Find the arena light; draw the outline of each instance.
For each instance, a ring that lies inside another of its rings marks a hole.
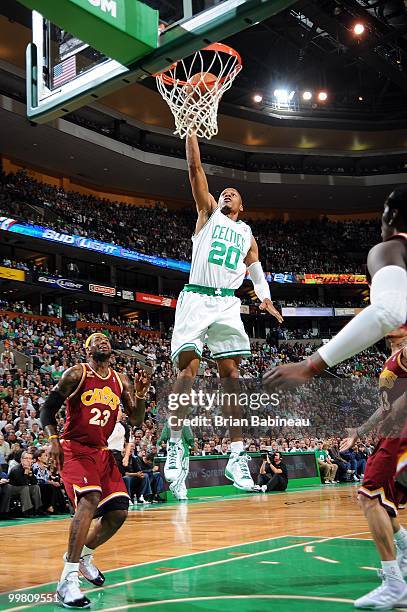
[[[263,96],[259,94],[255,94],[253,98],[254,102],[257,103],[261,103],[263,99]]]
[[[356,36],[361,36],[365,31],[365,27],[361,22],[360,24],[359,22],[355,24],[353,28],[353,31]]]
[[[327,92],[325,91],[320,91],[318,94],[318,100],[321,102],[325,102],[327,100],[328,96]]]
[[[274,96],[279,104],[287,104],[292,101],[293,98],[295,94],[295,91],[289,91],[285,89],[278,89],[274,90]]]
[[[304,91],[302,95],[303,100],[308,101],[310,101],[312,98],[312,92],[308,91]]]

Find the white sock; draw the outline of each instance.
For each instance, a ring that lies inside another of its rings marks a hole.
[[[66,561],[62,572],[60,581],[62,582],[67,576],[69,573],[74,572],[78,573],[79,571],[79,563],[71,563]]]
[[[238,454],[244,450],[243,443],[243,441],[238,441],[236,442],[231,442],[230,446],[231,448],[231,453]]]
[[[381,563],[385,576],[393,576],[391,577],[401,580],[404,584],[404,580],[399,567],[397,560],[393,560],[391,561],[382,561]]]
[[[403,550],[407,549],[407,530],[403,527],[401,526],[399,530],[400,531],[395,532],[394,535],[394,540],[396,543],[399,549]]]
[[[171,431],[170,442],[178,442],[180,439],[181,441],[182,430],[172,430],[171,428]]]
[[[83,557],[87,555],[93,555],[94,553],[94,549],[91,549],[84,545],[81,553],[81,557]]]

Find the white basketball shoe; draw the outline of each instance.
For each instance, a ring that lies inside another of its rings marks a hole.
[[[182,440],[175,442],[171,441],[167,442],[167,455],[165,464],[164,469],[164,475],[166,480],[170,483],[175,482],[181,478],[183,470],[183,461],[185,453],[185,449]]]
[[[231,453],[230,457],[225,469],[225,477],[232,481],[235,487],[241,490],[249,492],[256,490],[255,485],[250,473],[248,462],[251,458],[248,454],[243,451],[239,453]]]
[[[188,498],[188,494],[185,482],[178,484],[178,482],[174,482],[170,484],[169,488],[172,493],[177,500],[187,500]]]
[[[407,604],[407,586],[404,581],[395,576],[384,574],[383,570],[378,570],[378,574],[382,581],[381,585],[367,594],[355,600],[354,604],[355,608],[383,610],[388,610],[397,607],[405,607]]]
[[[69,608],[89,608],[91,601],[84,595],[80,589],[80,586],[78,572],[74,571],[68,574],[64,579],[59,581],[58,583],[56,592],[59,603],[64,607]]]

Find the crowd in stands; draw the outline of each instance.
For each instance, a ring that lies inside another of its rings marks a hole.
[[[168,210],[162,202],[153,207],[130,205],[64,190],[32,179],[24,171],[14,174],[0,175],[0,214],[21,218],[30,222],[41,223],[60,232],[72,233],[116,244],[145,253],[189,261],[191,256],[191,238],[196,220],[196,214],[191,206],[190,210]],[[336,222],[325,219],[315,219],[307,221],[289,221],[271,220],[249,221],[260,247],[261,258],[266,269],[274,272],[301,273],[316,272],[363,273],[365,253],[379,238],[379,221],[356,221]]]
[[[0,315],[0,338],[3,348],[0,355],[0,513],[6,516],[18,496],[23,514],[69,512],[69,506],[58,476],[47,455],[48,445],[39,418],[39,411],[53,385],[57,382],[66,368],[85,359],[83,344],[91,329],[78,329],[70,322],[58,324],[49,320],[32,321],[19,314],[16,318]],[[360,414],[347,413],[350,397],[349,388],[339,393],[334,385],[335,379],[322,380],[323,390],[312,398],[304,394],[292,404],[280,404],[282,415],[294,410],[298,416],[310,418],[311,426],[294,432],[288,428],[282,427],[277,430],[247,430],[246,448],[253,452],[268,447],[286,452],[292,449],[312,450],[317,439],[323,440],[333,461],[339,462],[335,478],[346,479],[360,476],[363,472],[360,453],[370,453],[374,439],[366,438],[360,448],[354,449],[356,455],[337,458],[338,436],[345,419],[348,427],[360,423]],[[134,432],[132,454],[134,462],[143,461],[147,473],[147,464],[165,453],[164,445],[157,445],[160,431],[166,419],[162,403],[162,389],[171,383],[174,373],[170,359],[170,336],[150,336],[129,325],[120,330],[109,332],[113,348],[112,367],[133,377],[134,372],[146,365],[153,368],[152,384],[148,397],[146,419],[141,430]],[[275,345],[268,341],[252,343],[252,355],[243,359],[241,365],[242,379],[255,385],[266,369],[274,365],[302,359],[313,350],[312,345],[297,343]],[[373,390],[385,356],[377,349],[373,348],[331,370],[333,376],[348,380],[355,395],[360,395],[360,385],[364,385],[362,396],[369,398],[368,382]],[[228,431],[215,431],[208,428],[196,433],[194,454],[228,453],[229,448]],[[209,387],[217,382],[216,364],[204,353],[201,371],[200,383]],[[17,367],[17,356],[28,358],[25,366]],[[331,405],[334,396],[337,409],[327,411],[326,400]],[[372,401],[366,398],[365,407],[368,412],[372,407]],[[59,419],[59,430],[63,429],[64,417],[63,412]],[[149,501],[148,491],[139,497]],[[324,396],[325,402],[314,399]]]

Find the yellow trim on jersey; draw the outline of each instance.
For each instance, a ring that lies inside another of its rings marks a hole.
[[[72,398],[77,394],[83,383],[86,376],[86,365],[83,363],[81,363],[82,371],[82,375],[79,383],[75,390],[69,395],[67,399],[71,399]]]
[[[358,494],[359,492],[370,498],[380,497],[382,505],[389,506],[397,515],[397,508],[395,504],[386,498],[383,487],[381,487],[373,491],[371,491],[362,486],[360,486],[358,490]]]
[[[120,377],[120,376],[117,371],[113,370],[112,371],[113,373],[116,377],[118,381],[121,391],[122,394],[123,392],[123,387],[124,389],[123,383]]]
[[[407,372],[407,367],[404,366],[401,361],[401,357],[403,350],[404,349],[400,349],[400,351],[397,357],[397,362],[399,366],[400,366],[403,371]]]
[[[99,374],[91,367],[89,363],[86,364],[89,368],[96,376],[102,380],[107,380],[111,375],[111,371],[112,373],[110,366],[108,370],[108,375],[105,377],[104,377]]]
[[[77,505],[77,494],[79,493],[95,491],[102,493],[102,488],[98,485],[88,485],[84,487],[81,487],[77,485],[73,484],[73,488],[75,497],[75,508]]]
[[[127,493],[121,492],[114,492],[106,497],[100,501],[97,507],[99,508],[99,507],[103,505],[108,501],[115,497],[125,497],[129,499],[130,499],[129,495]]]
[[[407,451],[400,456],[397,463],[396,472],[398,475],[398,471],[399,472],[407,466]]]

